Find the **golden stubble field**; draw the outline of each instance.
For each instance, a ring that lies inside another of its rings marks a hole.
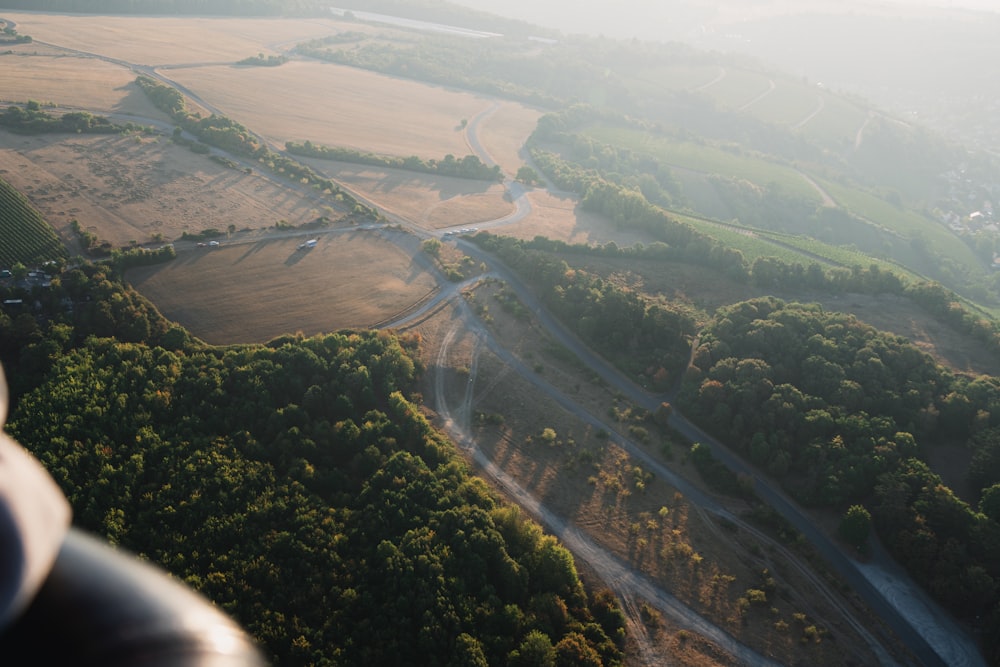
[[[36,43],[16,47],[0,80],[11,99],[36,99],[68,107],[164,120],[134,84],[134,72],[123,66],[58,48],[65,47],[134,63],[163,66],[162,73],[185,84],[199,97],[279,144],[292,138],[371,151],[438,159],[449,153],[459,157],[472,153],[462,122],[476,120],[477,138],[508,176],[523,164],[522,146],[542,112],[527,106],[339,66],[294,60],[279,68],[239,68],[226,64],[255,53],[278,51],[299,41],[346,29],[367,31],[375,28],[324,20],[194,19],[23,14],[9,14]],[[258,172],[248,175],[224,167],[161,138],[66,136],[24,137],[0,132],[0,175],[25,192],[76,253],[71,221],[118,247],[154,241],[177,241],[182,234],[234,227],[241,238],[262,234],[281,220],[297,226],[324,215],[338,219],[329,204]],[[514,207],[499,184],[312,160],[315,167],[374,204],[428,230],[478,225],[511,213]],[[183,313],[183,321],[207,339],[224,343],[228,335],[265,339],[286,324],[255,319],[253,306],[230,312],[213,306],[227,300],[228,280],[203,280],[193,291],[187,283],[188,272],[167,272],[139,286],[159,305],[173,284],[183,299],[183,310],[167,299],[165,311]],[[377,257],[363,254],[365,263],[336,262],[332,265],[345,273],[341,284],[376,284],[384,270]],[[519,231],[530,237],[533,217],[546,229],[579,227],[577,211],[557,207],[518,223]],[[350,305],[337,326],[360,326],[382,320],[401,306],[393,300],[383,307],[360,311]],[[227,269],[238,278],[245,269],[252,285],[257,268],[242,262]],[[211,326],[195,326],[199,312]],[[234,326],[241,311],[246,326]]]
[[[471,153],[460,123],[488,108],[492,102],[481,96],[334,64],[295,60],[278,67],[239,68],[230,66],[214,66],[167,70],[162,73],[196,93],[207,102],[283,147],[285,140],[305,141],[383,154],[439,159],[448,154],[460,157]]]
[[[437,291],[437,282],[425,265],[415,238],[399,232],[387,232],[393,239],[376,232],[355,229],[316,233],[318,244],[304,251],[298,247],[309,236],[295,235],[288,238],[226,241],[216,248],[197,248],[180,251],[176,260],[163,265],[133,269],[127,273],[128,280],[168,318],[179,323],[204,341],[216,344],[263,342],[283,334],[301,332],[307,336],[348,328],[368,328],[402,313]]]
[[[114,135],[86,135],[69,137],[56,135],[22,136],[0,131],[0,176],[25,193],[72,249],[75,240],[69,226],[76,218],[82,227],[118,247],[149,242],[159,233],[166,242],[177,239],[185,232],[196,233],[209,228],[225,231],[232,224],[237,229],[261,229],[283,220],[299,225],[329,214],[322,201],[310,199],[280,182],[275,182],[258,173],[249,174],[225,167],[162,138],[144,138]]]
[[[233,62],[262,52],[273,53],[297,42],[335,34],[344,30],[368,30],[363,26],[325,19],[214,17],[185,17],[95,16],[52,13],[28,13],[12,11],[0,11],[0,16],[14,20],[19,33],[32,36],[34,40],[89,53],[95,53],[132,63],[150,66],[212,62]]]

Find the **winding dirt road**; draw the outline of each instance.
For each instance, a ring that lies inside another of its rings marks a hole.
[[[483,470],[556,534],[578,558],[582,558],[603,574],[628,609],[634,609],[634,599],[645,599],[680,625],[709,638],[744,664],[775,664],[769,657],[760,655],[690,609],[547,508],[482,453],[469,433],[469,418],[480,354],[485,348],[580,419],[614,433],[615,429],[596,418],[534,373],[495,339],[465,304],[458,287],[442,289],[440,294],[418,311],[391,324],[400,326],[448,300],[456,302],[464,315],[442,342],[438,360],[444,362],[454,338],[463,330],[476,337],[469,382],[462,405],[449,406],[444,393],[443,363],[439,363],[434,401],[449,433]],[[985,664],[974,643],[891,562],[880,559],[866,567],[845,556],[796,506],[779,491],[757,477],[741,459],[675,412],[671,425],[691,439],[708,444],[719,459],[732,469],[754,477],[758,494],[801,531],[841,575],[904,640],[924,664],[974,666]],[[466,253],[487,263],[491,270],[507,282],[542,325],[598,375],[638,405],[655,410],[665,397],[650,395],[588,349],[541,306],[527,287],[494,259],[462,240],[458,243]],[[754,530],[685,480],[672,472],[634,443],[619,435],[617,442],[657,474],[670,482],[701,510],[732,521],[745,530]],[[96,54],[64,49],[83,57],[94,57],[146,74],[178,89],[210,111],[219,112],[195,94],[151,68]],[[896,664],[881,641],[865,628],[843,602],[834,604],[884,664]],[[479,227],[500,226],[524,218],[531,210],[523,188],[509,178],[504,183],[517,208],[514,213]],[[466,129],[470,147],[488,164],[495,163],[478,139],[480,124],[496,109],[495,105],[476,116]],[[796,564],[833,602],[840,599],[809,568]],[[409,221],[393,216],[419,237],[438,236],[419,229]],[[704,89],[726,77],[724,68],[718,77],[700,88]],[[642,654],[653,655],[639,636]],[[788,553],[790,563],[798,560]],[[770,539],[754,531],[762,539]]]

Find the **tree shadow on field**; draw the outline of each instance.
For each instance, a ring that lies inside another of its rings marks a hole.
[[[208,253],[208,248],[193,248],[191,249],[178,252],[173,260],[167,265],[161,266],[175,266],[190,267],[195,265],[201,261]]]
[[[303,260],[316,249],[308,247],[299,249],[298,246],[289,256],[283,264],[288,267],[294,266]]]
[[[114,89],[116,91],[127,91],[126,95],[112,107],[112,111],[120,114],[137,116],[136,122],[142,124],[141,116],[168,122],[173,122],[170,118],[154,106],[134,81]]]
[[[234,262],[234,264],[238,264],[265,249],[270,244],[276,241],[261,240],[248,246],[245,252],[238,258]]]

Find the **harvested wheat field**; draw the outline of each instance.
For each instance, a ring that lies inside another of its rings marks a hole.
[[[61,14],[4,12],[4,17],[16,21],[18,33],[32,36],[36,40],[143,65],[185,64],[211,62],[232,62],[264,52],[273,52],[286,45],[337,33],[345,29],[358,30],[355,25],[321,19],[167,17],[87,16]]]
[[[84,229],[117,246],[153,241],[178,239],[184,232],[196,233],[206,229],[257,229],[272,226],[281,220],[298,225],[332,213],[323,202],[308,198],[286,185],[255,173],[250,175],[224,166],[163,139],[102,135],[81,136],[51,135],[27,137],[0,131],[0,176],[25,193],[66,242],[74,239],[69,225],[75,218]]]
[[[383,170],[342,162],[308,159],[301,159],[305,163],[366,199],[375,203],[381,209],[425,228],[432,229],[471,225],[496,219],[510,214],[515,207],[505,196],[503,186],[497,183],[450,177],[437,176],[393,169]]]
[[[542,111],[516,103],[498,101],[496,109],[484,117],[479,127],[479,137],[483,146],[493,159],[509,177],[514,177],[518,169],[525,164],[521,153],[528,138],[535,129]]]
[[[154,107],[143,99],[139,105],[133,97],[142,94],[134,84],[135,74],[126,68],[98,60],[66,56],[0,54],[0,95],[4,102],[23,102],[30,99],[65,107],[80,108],[96,113],[109,113],[116,112],[150,116],[157,119],[164,118]]]
[[[289,140],[352,148],[363,151],[400,156],[416,155],[426,159],[441,159],[447,154],[463,156],[471,153],[460,124],[490,106],[490,102],[484,97],[344,66],[314,62],[292,61],[278,67],[241,68],[229,66],[216,66],[169,70],[165,74],[229,116],[280,145]]]
[[[307,236],[257,240],[181,251],[175,260],[164,265],[134,269],[128,272],[127,279],[168,318],[179,323],[201,339],[214,344],[263,342],[283,334],[300,332],[309,335],[346,328],[369,328],[403,313],[438,289],[414,238],[397,232],[392,240],[371,231],[342,231],[317,234],[318,244],[313,249],[298,249]]]
[[[529,240],[539,235],[569,243],[604,244],[612,241],[621,246],[652,242],[656,240],[647,233],[628,229],[620,229],[604,216],[580,209],[578,196],[566,194],[553,194],[544,190],[531,190],[527,195],[532,207],[531,213],[521,221],[492,229],[493,233]]]

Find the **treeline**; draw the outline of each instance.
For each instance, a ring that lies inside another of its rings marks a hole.
[[[0,301],[10,299],[21,300],[24,305],[0,310],[0,358],[5,368],[15,408],[17,398],[33,389],[45,379],[57,360],[69,351],[80,345],[90,336],[111,337],[124,342],[140,342],[170,350],[179,350],[190,344],[191,338],[185,330],[165,320],[149,302],[136,292],[123,289],[114,267],[109,264],[85,264],[52,277],[50,287],[0,287]]]
[[[319,15],[325,6],[315,0],[1,0],[0,9],[13,9],[56,12],[126,14],[167,14],[277,16],[282,15]]]
[[[901,337],[882,333],[848,315],[826,312],[816,305],[788,304],[774,298],[761,298],[720,309],[712,323],[702,331],[679,402],[686,414],[779,481],[800,502],[842,510],[855,503],[868,506],[883,540],[897,559],[950,610],[978,627],[990,642],[1000,639],[1000,438],[1000,380],[987,376],[973,378],[951,374]],[[955,496],[920,458],[929,446],[948,444],[965,447],[974,454],[969,477],[979,506],[970,506]],[[994,662],[1000,658],[1000,644],[990,643],[989,650]]]
[[[15,44],[31,43],[33,40],[32,36],[19,34],[15,28],[7,24],[0,35],[0,44],[6,44],[17,43]]]
[[[502,17],[495,14],[477,10],[457,4],[435,0],[346,0],[337,3],[337,7],[345,9],[376,13],[407,18],[476,30],[503,34],[507,36],[518,36],[555,34],[551,30],[531,25],[523,21]]]
[[[0,353],[19,396],[9,430],[44,462],[72,502],[76,523],[162,565],[236,617],[259,640],[276,664],[285,664],[621,664],[625,621],[610,592],[590,596],[579,581],[570,553],[517,510],[500,502],[482,481],[471,476],[452,445],[435,432],[408,399],[420,369],[411,356],[418,341],[376,332],[281,337],[268,344],[214,348],[178,337],[162,318],[151,319],[149,337],[127,343],[83,317],[77,306],[88,303],[127,319],[118,306],[136,299],[105,267],[86,266],[61,275],[39,311],[0,317]],[[32,366],[26,356],[43,357],[48,363]]]
[[[262,52],[257,55],[245,58],[235,64],[242,66],[273,67],[279,66],[286,63],[289,59],[284,55],[269,55],[265,56]]]
[[[483,163],[479,157],[471,154],[458,159],[453,154],[448,154],[441,160],[430,159],[425,160],[417,156],[399,157],[370,153],[342,147],[330,147],[314,144],[308,140],[304,142],[285,142],[286,150],[294,155],[368,165],[384,168],[392,168],[453,177],[481,180],[503,181],[503,175],[498,164],[490,167]]]
[[[380,216],[375,210],[361,203],[331,180],[320,175],[310,168],[268,148],[247,128],[235,120],[214,114],[204,117],[189,111],[183,95],[174,88],[162,84],[149,77],[139,76],[135,81],[157,108],[169,115],[179,128],[197,136],[200,141],[235,154],[251,158],[293,182],[304,184],[343,203],[352,215],[376,219]],[[180,132],[175,131],[174,137],[184,143]]]
[[[657,390],[667,390],[683,371],[690,355],[690,339],[696,334],[698,323],[690,310],[664,300],[654,300],[582,270],[570,268],[566,262],[552,255],[553,243],[541,238],[531,242],[481,233],[474,238],[480,247],[496,254],[536,289],[542,301],[572,330],[589,345],[643,384]],[[634,257],[655,256],[660,246],[644,251],[636,251]],[[613,244],[607,252],[616,252]]]
[[[110,254],[110,260],[120,272],[130,268],[164,263],[176,258],[176,252],[173,244],[167,244],[154,249],[141,247],[135,247],[124,249],[113,249]]]
[[[61,114],[46,113],[37,101],[28,101],[24,108],[17,106],[8,106],[0,116],[0,126],[12,131],[25,134],[62,133],[85,133],[108,134],[130,132],[151,132],[149,127],[130,122],[119,124],[113,123],[106,117],[94,115],[88,112],[69,112]]]
[[[345,46],[335,38],[319,39],[299,45],[297,51],[306,56],[329,62],[361,68],[397,76],[494,95],[548,108],[558,107],[566,101],[565,94],[580,84],[582,63],[560,62],[562,72],[556,73],[553,63],[520,55],[520,49],[511,50],[508,43],[487,44],[485,40],[471,40],[463,39],[451,41],[418,37],[413,46],[365,41]],[[530,79],[548,78],[555,88],[534,86]],[[475,42],[477,51],[463,46],[460,42]],[[593,80],[589,72],[582,80]],[[521,72],[529,77],[518,76]]]
[[[721,243],[674,217],[648,200],[639,185],[630,186],[607,179],[597,167],[585,167],[536,147],[546,139],[559,136],[565,129],[589,118],[604,117],[600,112],[578,105],[561,114],[548,114],[541,118],[531,142],[533,159],[537,165],[557,186],[580,194],[582,208],[604,215],[620,227],[639,228],[670,247],[656,252],[662,258],[709,266],[738,281],[748,281],[763,288],[796,291],[803,288],[838,293],[891,294],[911,299],[939,321],[956,330],[971,336],[988,348],[991,353],[1000,353],[1000,323],[970,308],[952,291],[933,281],[912,282],[875,264],[865,267],[824,266],[818,262],[791,262],[775,257],[760,257],[749,266],[741,251]]]

